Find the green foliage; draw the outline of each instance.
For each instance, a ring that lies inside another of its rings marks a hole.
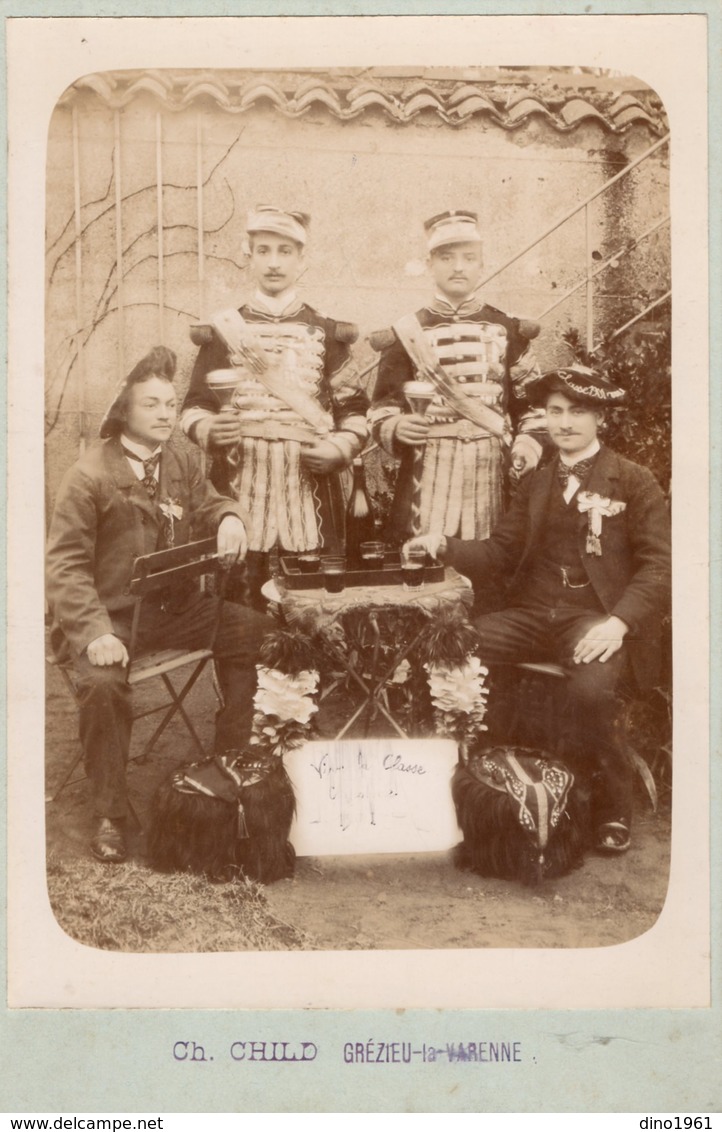
[[[654,317],[642,321],[617,338],[604,341],[591,355],[584,349],[578,331],[569,331],[564,337],[576,360],[601,372],[613,383],[627,391],[625,406],[607,413],[603,437],[606,443],[626,457],[650,469],[668,496],[671,489],[672,438],[671,417],[671,340],[669,303],[655,310]],[[626,731],[629,748],[649,768],[657,789],[665,798],[671,786],[671,705],[672,701],[670,648],[671,644],[671,617],[663,618],[663,672],[660,686],[641,696],[638,692],[627,711]]]

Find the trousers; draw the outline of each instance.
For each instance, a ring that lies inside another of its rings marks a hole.
[[[94,666],[84,652],[75,662],[78,685],[79,727],[85,769],[90,782],[96,816],[120,819],[128,814],[126,772],[132,730],[132,689],[127,681],[128,669],[122,665]],[[274,624],[256,611],[225,602],[214,648],[214,658],[224,701],[216,717],[215,748],[217,752],[244,748],[250,735],[256,679],[256,665],[262,640]],[[148,603],[144,606],[137,641],[137,655],[160,648],[186,648],[190,650],[207,647],[217,610],[217,598],[199,593],[197,598],[179,613]],[[127,644],[130,636],[129,617],[113,617],[114,633]]]
[[[573,661],[574,648],[592,626],[605,619],[605,612],[582,605],[572,590],[568,597],[560,585],[554,597],[549,593],[531,595],[514,607],[476,619],[475,624],[482,641],[480,653],[482,661],[489,664],[552,661],[565,668],[567,679],[559,735],[562,749],[573,771],[587,777],[591,783],[592,819],[597,826],[612,821],[623,821],[629,829],[632,815],[632,772],[622,739],[616,691],[626,662],[624,647],[603,663],[598,660],[577,664]]]

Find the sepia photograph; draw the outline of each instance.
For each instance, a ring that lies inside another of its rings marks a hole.
[[[708,390],[706,256],[704,25],[688,17],[512,18],[93,18],[9,21],[10,382],[9,1003],[14,1010],[143,1023],[151,1065],[191,1039],[207,1049],[259,1036],[318,1045],[320,1061],[356,1045],[362,1017],[379,1018],[413,1049],[478,1049],[488,1039],[502,1061],[539,1059],[562,1032],[595,1032],[612,1010],[641,1041],[653,1009],[691,1011],[709,1004]],[[613,1078],[620,1044],[593,1055]],[[37,82],[24,69],[29,51],[48,65]]]
[[[640,78],[599,67],[534,65],[518,67],[316,67],[296,70],[128,70],[81,75],[58,99],[49,125],[46,168],[45,459],[48,643],[46,746],[48,889],[55,918],[67,934],[88,946],[130,952],[599,947],[628,941],[654,926],[667,896],[673,780],[669,514],[672,451],[669,124],[662,98]]]

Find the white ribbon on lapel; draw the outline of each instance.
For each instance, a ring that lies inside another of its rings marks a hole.
[[[601,556],[602,552],[600,538],[602,530],[602,518],[618,515],[626,509],[626,503],[603,497],[598,494],[582,491],[577,494],[577,503],[580,514],[588,513],[588,526],[585,550],[588,555]]]

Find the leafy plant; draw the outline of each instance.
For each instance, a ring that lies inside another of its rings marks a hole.
[[[665,305],[656,318],[641,322],[619,337],[606,339],[591,353],[585,349],[579,331],[572,329],[564,334],[564,339],[577,361],[601,372],[608,380],[626,391],[625,407],[608,411],[604,431],[604,441],[621,454],[651,470],[666,493],[670,493],[671,473],[671,341],[669,305]]]

